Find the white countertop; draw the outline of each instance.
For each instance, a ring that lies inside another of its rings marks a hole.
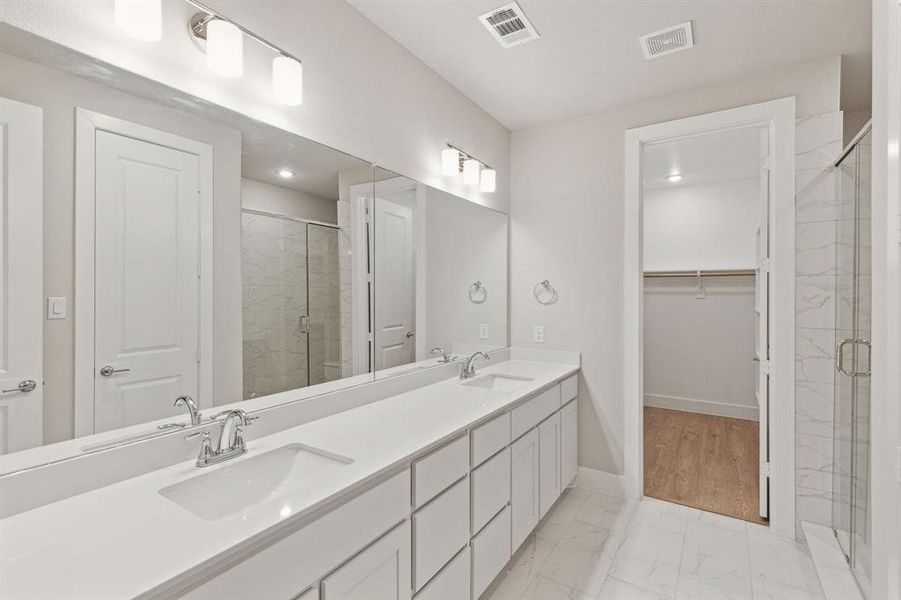
[[[478,370],[480,374],[505,373],[533,379],[511,392],[490,391],[462,385],[456,377],[295,427],[248,443],[248,454],[207,469],[198,469],[192,460],[0,520],[0,597],[6,599],[45,598],[126,598],[148,593],[177,578],[187,581],[213,567],[218,561],[299,520],[393,468],[406,463],[417,454],[578,370],[574,365],[512,360]],[[204,520],[159,494],[160,488],[219,469],[279,447],[296,442],[352,458],[353,462],[272,500],[220,521]]]

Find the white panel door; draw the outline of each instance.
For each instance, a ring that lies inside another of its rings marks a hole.
[[[409,522],[405,521],[324,579],[321,584],[321,600],[409,600],[412,594],[410,572],[411,560],[410,551],[411,539]]]
[[[199,159],[196,155],[100,130],[96,134],[95,309],[95,433],[160,418],[176,413],[173,402],[181,394],[197,396],[198,382],[199,306],[199,218]]]
[[[375,320],[374,325],[375,369],[384,369],[412,362],[414,355],[415,300],[413,218],[413,209],[378,197],[375,202],[374,229],[375,260],[374,305]]]
[[[42,112],[39,108],[0,97],[0,391],[0,454],[42,445],[42,341],[43,337],[42,190]]]
[[[559,411],[538,425],[539,439],[539,499],[540,517],[544,517],[550,508],[559,497],[561,492],[560,458],[560,428],[561,420]]]
[[[759,411],[759,515],[765,518],[769,518],[769,419],[769,304],[769,240],[768,236],[770,171],[769,131],[763,128],[760,137],[760,150],[761,156],[759,182],[760,196],[758,226],[756,240],[755,306],[756,322],[755,349],[755,359],[757,366],[757,378],[756,395]]]
[[[511,505],[512,517],[511,552],[515,553],[518,548],[537,525],[540,519],[539,490],[539,440],[538,429],[534,428],[527,433],[512,445],[511,470]]]

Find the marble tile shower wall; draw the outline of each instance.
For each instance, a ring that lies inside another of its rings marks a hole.
[[[798,519],[831,526],[833,479],[834,360],[835,352],[836,265],[838,204],[833,163],[842,150],[842,112],[831,112],[799,119],[796,124],[796,321],[795,326],[796,382],[796,494]]]
[[[242,214],[243,368],[244,399],[308,385],[306,337],[300,332],[300,317],[307,313],[307,261],[306,224],[297,221],[247,213]]]

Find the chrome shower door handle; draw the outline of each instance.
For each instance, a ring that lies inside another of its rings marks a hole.
[[[109,377],[116,373],[130,372],[131,368],[116,369],[110,365],[106,365],[99,370],[99,374],[104,377]]]
[[[37,386],[36,380],[27,379],[20,382],[17,386],[13,388],[0,390],[0,393],[4,393],[17,392],[26,393],[34,391]]]
[[[310,333],[310,323],[308,315],[301,315],[299,321],[299,325],[301,333],[308,334]]]
[[[854,340],[856,344],[861,344],[865,346],[867,350],[867,354],[866,371],[857,371],[857,364],[855,364],[855,375],[862,376],[871,376],[872,343],[868,340],[863,339]]]
[[[836,354],[836,370],[840,373],[849,376],[854,376],[854,373],[847,371],[844,367],[844,347],[848,344],[852,343],[856,340],[848,338],[841,340],[837,347]]]

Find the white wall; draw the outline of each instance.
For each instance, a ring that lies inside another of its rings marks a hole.
[[[796,95],[798,115],[805,116],[837,110],[839,99],[839,58],[835,56],[752,75],[716,86],[698,89],[514,132],[511,143],[511,340],[513,345],[582,352],[579,463],[584,466],[619,474],[623,473],[623,377],[622,372],[624,131],[630,128],[792,95]],[[547,277],[560,293],[558,302],[549,306],[539,305],[532,295],[533,285]],[[545,344],[532,343],[532,326],[545,326]]]
[[[449,352],[454,343],[482,344],[493,347],[505,347],[507,343],[507,267],[508,229],[507,216],[472,204],[438,190],[427,188],[425,218],[426,268],[425,309],[426,313],[425,352],[439,345]],[[468,292],[470,285],[478,280],[482,282],[487,292],[487,300],[481,304],[470,302]],[[488,339],[480,339],[479,324],[488,324]]]
[[[333,224],[337,224],[337,201],[252,179],[241,178],[241,196],[242,208],[256,210],[284,216]]]
[[[755,277],[707,278],[704,299],[697,298],[697,286],[692,278],[645,279],[644,308],[644,405],[755,420],[758,416],[755,388],[754,348],[755,344]]]
[[[715,182],[645,190],[643,197],[643,216],[644,270],[651,271],[707,269],[753,269],[756,263],[755,232],[759,221],[760,203],[758,178],[740,180]]]
[[[237,131],[123,93],[107,87],[4,54],[0,54],[0,95],[42,107],[44,111],[44,295],[69,297],[69,319],[44,322],[44,443],[50,443],[71,438],[73,434],[74,294],[74,163],[75,107],[81,107],[200,141],[212,145],[214,159],[213,272],[213,326],[214,330],[213,393],[217,404],[238,401],[241,396],[240,192],[241,138]]]
[[[100,59],[361,158],[440,189],[444,189],[501,210],[507,210],[509,132],[486,113],[345,2],[247,2],[243,0],[209,0],[208,5],[300,58],[304,64],[304,103],[298,107],[279,107],[271,101],[269,75],[272,52],[245,41],[245,77],[230,82],[207,73],[203,56],[186,34],[187,20],[196,9],[183,2],[164,2],[164,40],[156,44],[131,40],[116,29],[110,0],[55,1],[51,0],[5,0],[0,3],[0,20]],[[441,175],[440,152],[448,141],[494,166],[498,172],[498,192],[486,195]]]

